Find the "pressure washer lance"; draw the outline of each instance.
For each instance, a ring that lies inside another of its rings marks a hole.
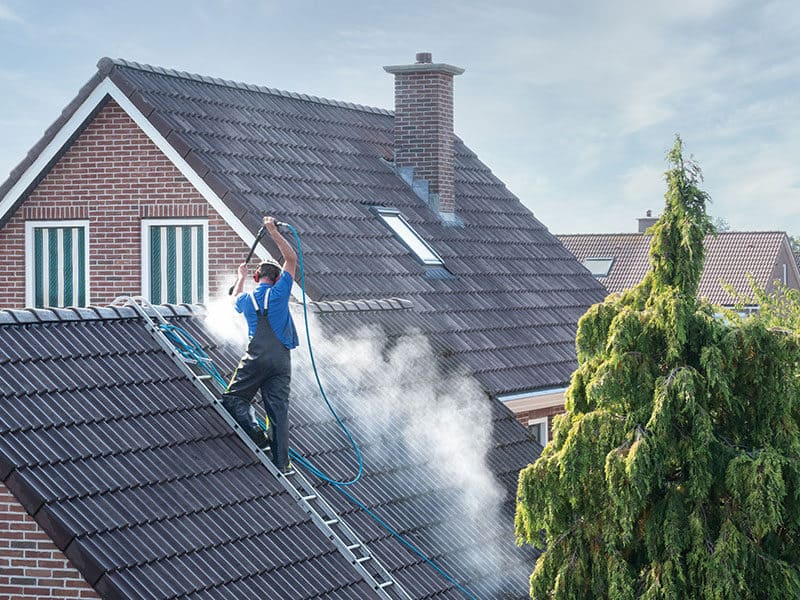
[[[261,226],[258,231],[255,239],[244,262],[248,263],[252,257],[259,242],[266,232],[265,228]],[[277,221],[275,222],[276,227],[288,229],[289,227],[288,223]],[[236,284],[234,284],[229,288],[228,295],[232,295]]]
[[[266,231],[262,225],[258,231],[255,239],[244,262],[248,263],[252,257],[255,251],[256,247]],[[236,283],[229,288],[228,295],[232,295],[236,285]]]

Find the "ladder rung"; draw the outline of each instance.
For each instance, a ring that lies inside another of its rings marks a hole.
[[[324,523],[325,525],[330,526],[336,524],[337,524],[340,522],[338,518],[334,518],[334,519],[325,520]]]
[[[355,562],[360,564],[361,563],[371,560],[372,560],[372,556],[366,556],[358,558],[357,558]]]
[[[209,380],[211,379],[211,375],[205,374],[200,374],[195,376],[201,380]]]
[[[359,543],[355,543],[357,544],[354,544],[346,546],[347,549],[351,551],[361,547],[361,544]]]
[[[382,589],[395,584],[394,580],[390,580],[379,584],[377,587],[380,589]]]
[[[317,495],[315,494],[311,494],[307,496],[302,496],[302,498],[303,500],[308,502],[309,501],[317,499]]]

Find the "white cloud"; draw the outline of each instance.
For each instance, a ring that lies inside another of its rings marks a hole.
[[[620,181],[622,193],[622,198],[626,203],[640,207],[642,215],[646,209],[651,209],[655,215],[661,210],[665,188],[664,175],[665,167],[649,165],[636,166],[623,174]]]
[[[0,3],[0,21],[8,21],[20,23],[24,21],[20,17],[4,4]]]
[[[713,196],[716,207],[715,212],[727,218],[734,229],[756,229],[787,230],[792,234],[800,233],[798,226],[800,222],[800,171],[792,157],[797,155],[786,155],[781,151],[766,151],[725,171],[720,179],[723,183]]]

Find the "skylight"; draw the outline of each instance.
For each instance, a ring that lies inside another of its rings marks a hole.
[[[407,222],[403,217],[398,210],[389,208],[375,207],[374,211],[423,264],[431,266],[439,266],[443,265],[443,261],[439,256],[431,247]]]
[[[596,277],[604,277],[608,276],[614,261],[614,257],[587,257],[582,264]]]

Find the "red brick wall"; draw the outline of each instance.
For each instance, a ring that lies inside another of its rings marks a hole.
[[[100,598],[78,571],[16,500],[5,485],[0,482],[0,598],[27,599],[45,598],[50,599]]]
[[[249,249],[176,168],[115,102],[111,101],[98,114],[33,191],[0,232],[0,308],[22,308],[25,303],[25,220],[89,219],[89,241],[90,303],[105,305],[119,294],[141,294],[141,218],[207,217],[209,230],[209,290],[212,297],[234,282],[238,264]]]
[[[395,118],[394,122],[395,158],[397,166],[413,166],[415,178],[429,180],[430,192],[439,194],[439,211],[452,213],[455,209],[454,201],[454,171],[455,167],[453,117],[453,74],[441,72],[412,72],[395,74]]]
[[[565,411],[563,406],[554,406],[545,408],[527,411],[522,411],[515,414],[516,419],[522,424],[527,427],[530,420],[544,417],[548,417],[548,437],[552,437],[553,416],[564,413]]]

